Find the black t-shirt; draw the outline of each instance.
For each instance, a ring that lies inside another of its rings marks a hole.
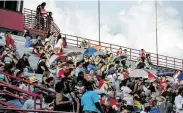
[[[166,91],[162,93],[162,96],[166,98],[168,102],[169,101],[172,103],[174,103],[175,95],[176,97],[175,93],[170,92]]]
[[[29,68],[30,65],[28,60],[26,61],[21,58],[20,60],[19,58],[18,64],[17,62],[16,68],[22,71],[23,71],[23,70],[27,65]]]
[[[4,55],[2,59],[2,62],[5,63],[5,67],[7,67],[11,64],[13,63],[13,59],[8,56],[9,55]],[[13,55],[13,57],[14,57],[14,56]]]
[[[45,61],[40,61],[37,68],[37,73],[39,74],[43,74],[44,71],[41,67],[43,66],[47,72],[48,68],[46,65]]]

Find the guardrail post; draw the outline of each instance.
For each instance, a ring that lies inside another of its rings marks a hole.
[[[33,16],[32,11],[31,9],[31,17],[30,21],[31,20],[30,24],[32,29],[33,26],[32,25],[32,22],[33,24],[32,19],[33,18],[32,15]]]
[[[30,92],[30,84],[28,82],[28,92]]]
[[[167,55],[166,57],[166,68],[167,66]]]
[[[175,65],[175,57],[174,60],[174,70],[176,66]]]
[[[158,59],[159,55],[157,53],[157,66],[159,66],[159,57]]]
[[[36,96],[33,96],[34,100],[34,109],[36,109]]]
[[[77,39],[77,48],[79,44],[78,43],[78,36]]]
[[[131,48],[130,49],[130,61],[132,59]]]
[[[112,51],[112,45],[110,43],[110,51]]]

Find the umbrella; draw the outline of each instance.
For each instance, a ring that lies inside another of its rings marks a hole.
[[[126,60],[127,57],[125,56],[118,56],[120,57],[116,57],[114,60],[114,62],[124,60]]]
[[[63,55],[52,55],[49,60],[50,65],[51,64],[55,61],[56,61],[62,57],[67,55],[65,54],[61,54]]]
[[[79,52],[71,52],[66,55],[71,56],[77,56],[83,53]]]
[[[95,56],[99,55],[103,55],[104,53],[102,51],[98,51],[94,53]]]
[[[153,82],[157,80],[154,78],[149,79],[145,80],[145,82]]]
[[[94,48],[88,48],[84,53],[83,55],[90,56],[94,55],[95,51],[96,52],[98,51]]]
[[[173,77],[168,76],[166,77],[169,82],[174,82],[175,81]]]
[[[99,50],[103,47],[96,45],[91,48],[93,48],[97,50]]]
[[[161,70],[157,72],[156,75],[159,76],[170,76],[174,74],[174,72],[172,72],[164,70]]]
[[[183,73],[181,73],[177,78],[179,82],[183,80]]]
[[[52,55],[50,59],[49,60],[50,65],[51,64],[55,61],[56,61],[56,59],[60,56],[56,55]]]
[[[148,74],[150,74],[146,71],[141,69],[136,69],[132,71],[131,72],[129,75],[129,77],[137,77],[148,78]]]

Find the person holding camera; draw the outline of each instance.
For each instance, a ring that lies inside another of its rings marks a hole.
[[[178,90],[178,94],[175,98],[175,101],[174,101],[176,109],[176,113],[183,113],[183,88],[179,88]]]

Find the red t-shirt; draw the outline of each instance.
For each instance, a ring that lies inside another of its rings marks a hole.
[[[116,52],[116,56],[119,56],[120,55],[120,51],[119,50]]]
[[[17,47],[15,46],[15,42],[11,37],[7,36],[6,36],[5,40],[6,44],[6,47],[10,47],[10,44],[13,48]]]
[[[65,71],[66,70],[63,69],[59,70],[58,75],[58,77],[62,79],[64,75]]]
[[[124,79],[128,78],[129,73],[127,71],[124,75]]]
[[[143,50],[141,53],[141,58],[145,58],[145,52]]]
[[[105,104],[105,100],[100,100],[100,105],[101,105]]]
[[[116,99],[112,98],[110,98],[109,102],[110,100],[110,106],[113,107],[111,106],[116,105],[117,107],[117,103]]]
[[[99,82],[98,88],[100,89],[104,83],[103,79],[102,81],[101,79]]]
[[[160,85],[164,85],[168,83],[167,81],[160,81]]]

